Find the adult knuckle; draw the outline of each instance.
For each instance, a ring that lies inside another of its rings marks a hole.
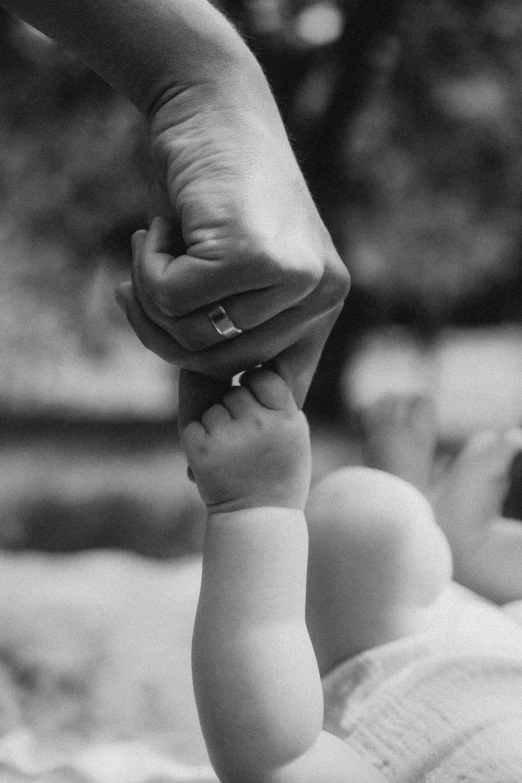
[[[281,285],[285,278],[285,265],[284,260],[278,252],[260,241],[252,247],[251,246],[249,253],[244,256],[248,263],[243,264],[244,269],[255,270],[256,280],[256,284],[265,287]]]
[[[292,269],[291,276],[292,287],[294,291],[304,297],[316,289],[320,285],[323,273],[323,271],[315,261],[306,262],[302,258],[300,264]]]
[[[256,270],[257,281],[260,285],[277,287],[283,286],[303,295],[309,293],[319,283],[323,271],[323,267],[319,254],[313,254],[309,247],[303,246],[281,247],[274,243],[270,244],[261,238],[250,247],[249,257],[252,262],[251,268]]]
[[[273,263],[277,265],[277,281],[292,288],[296,292],[305,295],[311,292],[320,282],[323,272],[323,265],[320,253],[314,253],[312,248],[301,245],[281,254],[274,259]]]
[[[343,300],[347,297],[351,286],[351,277],[348,269],[344,263],[339,259],[333,268],[333,276],[340,295]]]
[[[303,297],[313,292],[317,292],[324,303],[334,305],[344,300],[349,292],[350,284],[350,276],[346,267],[334,251],[325,256],[319,253],[313,254],[309,252],[302,252],[282,267],[287,270],[291,287],[295,292]]]
[[[345,266],[341,264],[341,269],[336,266],[335,268],[326,267],[321,282],[318,287],[318,293],[319,297],[326,309],[335,309],[337,306],[342,307],[350,288],[350,276]]]

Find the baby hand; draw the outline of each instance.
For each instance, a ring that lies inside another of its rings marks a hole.
[[[199,421],[192,421],[181,431],[181,441],[201,495],[211,513],[224,512],[264,506],[274,506],[304,509],[310,482],[311,459],[308,426],[303,413],[299,411],[287,385],[278,374],[264,370],[253,370],[243,376],[241,386],[231,388],[218,403],[207,409]],[[184,384],[197,384],[197,374],[181,376]],[[179,392],[187,395],[187,388]]]

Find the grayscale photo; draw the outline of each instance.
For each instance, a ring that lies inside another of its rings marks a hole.
[[[522,0],[0,0],[0,783],[522,783]]]

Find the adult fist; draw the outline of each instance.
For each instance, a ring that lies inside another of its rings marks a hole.
[[[202,83],[177,92],[152,111],[150,123],[151,148],[157,173],[150,207],[157,216],[148,232],[137,232],[134,238],[132,283],[121,285],[118,297],[123,300],[129,321],[143,344],[169,362],[197,372],[226,379],[241,371],[270,361],[290,387],[298,404],[302,405],[325,341],[348,293],[349,277],[321,220],[293,154],[276,107],[262,73],[254,68],[254,73],[244,77],[243,91],[239,92],[237,82],[221,88],[218,94]],[[227,318],[210,320],[209,311],[218,303],[223,307]]]

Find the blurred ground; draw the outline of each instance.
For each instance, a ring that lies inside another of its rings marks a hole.
[[[108,443],[107,430],[71,437],[60,443],[48,435],[30,443],[4,446],[0,453],[2,492],[0,504],[4,545],[19,551],[0,554],[0,781],[33,780],[43,783],[167,783],[171,781],[208,780],[208,761],[199,731],[190,682],[190,640],[199,585],[199,551],[205,510],[186,474],[186,467],[170,422],[169,446],[152,447],[128,450],[134,439],[122,436]],[[361,461],[360,448],[340,433],[323,430],[313,432],[314,479],[339,465]]]
[[[148,160],[143,122],[135,110],[76,60],[37,32],[0,11],[0,333],[0,783],[163,783],[174,780],[208,780],[206,771],[185,765],[206,763],[187,680],[189,632],[197,587],[197,561],[204,521],[203,507],[187,475],[175,432],[176,372],[141,348],[112,299],[113,285],[128,275],[130,235],[146,224]],[[316,200],[353,277],[353,291],[328,348],[310,405],[315,479],[337,466],[362,461],[356,409],[388,390],[428,391],[438,403],[440,449],[453,450],[474,428],[518,425],[522,420],[522,368],[520,231],[522,122],[520,107],[522,16],[519,4],[493,0],[472,4],[458,0],[407,0],[403,3],[347,0],[220,0],[258,54],[271,81]]]
[[[96,427],[86,423],[71,422],[68,427],[58,421],[36,435],[32,423],[24,438],[16,426],[0,448],[0,544],[11,549],[32,549],[62,552],[93,548],[120,548],[163,559],[199,551],[204,521],[204,508],[194,485],[187,478],[185,460],[178,446],[176,426],[172,420],[154,424],[120,423],[111,426],[106,422]],[[358,459],[359,448],[356,442],[344,438],[341,431],[313,430],[315,475],[319,476],[338,465]]]
[[[20,554],[0,557],[0,723],[0,781],[9,780],[8,771],[22,780],[94,781],[98,783],[141,783],[145,781],[198,780],[209,774],[208,760],[199,729],[190,678],[190,641],[201,570],[198,561],[190,558],[160,563],[116,552],[93,552],[66,556]]]

